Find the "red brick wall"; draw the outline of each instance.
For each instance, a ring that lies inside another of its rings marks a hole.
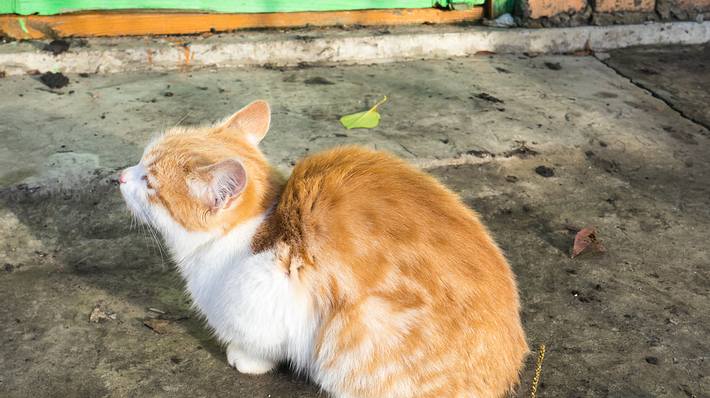
[[[655,0],[595,0],[594,12],[598,12],[609,13],[623,11],[648,12],[653,12],[655,8]]]
[[[653,13],[656,9],[656,0],[521,0],[524,4],[523,9],[526,10],[526,17],[533,19],[537,19],[545,17],[552,17],[558,14],[565,13],[579,13],[590,5],[595,13],[611,13],[624,12]],[[710,12],[710,0],[657,0],[663,2],[671,7],[681,11],[690,12],[701,11]]]
[[[680,8],[687,11],[696,10],[701,10],[706,11],[710,10],[710,0],[672,0],[671,2]]]
[[[586,0],[527,0],[528,8],[530,13],[529,17],[535,19],[543,17],[549,17],[557,14],[571,12],[578,12],[584,9],[587,4]]]

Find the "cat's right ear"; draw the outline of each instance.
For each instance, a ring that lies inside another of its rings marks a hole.
[[[218,163],[198,169],[188,181],[188,185],[192,194],[212,210],[227,209],[237,202],[235,201],[245,189],[247,182],[247,176],[245,168],[239,160],[233,159],[228,159]]]
[[[268,131],[270,124],[271,113],[269,104],[263,100],[256,100],[229,117],[222,127],[224,130],[238,134],[244,134],[255,146],[264,138]]]

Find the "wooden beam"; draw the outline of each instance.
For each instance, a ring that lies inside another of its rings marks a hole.
[[[475,7],[469,10],[455,11],[432,9],[410,9],[280,13],[244,14],[223,14],[151,12],[89,12],[48,16],[21,16],[10,14],[0,15],[0,33],[15,39],[33,39],[69,37],[122,36],[192,34],[207,32],[218,32],[254,28],[287,28],[307,26],[350,26],[354,25],[377,26],[431,23],[440,24],[479,20],[483,15],[483,7]]]

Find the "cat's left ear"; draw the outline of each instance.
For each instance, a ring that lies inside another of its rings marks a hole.
[[[239,160],[233,159],[228,159],[218,163],[198,169],[193,177],[188,180],[188,185],[192,194],[203,202],[207,206],[214,210],[226,209],[232,206],[245,188],[247,183],[247,176],[245,168]]]
[[[239,134],[245,134],[248,139],[256,146],[264,137],[267,134],[270,124],[271,113],[269,104],[263,100],[256,100],[229,117],[222,127],[226,130],[235,132]]]

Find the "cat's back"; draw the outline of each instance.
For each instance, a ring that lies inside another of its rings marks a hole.
[[[296,165],[286,186],[279,206],[293,222],[299,223],[306,239],[315,241],[322,237],[341,246],[358,245],[362,250],[386,242],[402,248],[415,246],[414,250],[448,251],[456,247],[455,253],[472,255],[482,261],[499,262],[504,260],[475,213],[463,204],[459,198],[434,178],[390,154],[357,146],[346,146],[311,155]]]
[[[471,213],[459,203],[458,199],[433,178],[390,154],[357,146],[347,146],[321,152],[307,157],[297,164],[292,173],[285,190],[284,195],[294,200],[289,205],[302,207],[312,217],[354,211],[361,212],[350,216],[361,217],[375,216],[369,222],[375,222],[374,218],[395,218],[404,212],[426,207],[435,216],[467,216]],[[406,217],[407,221],[413,221],[411,217]],[[383,214],[392,210],[392,214]]]
[[[505,259],[474,212],[466,207],[458,197],[432,177],[392,155],[359,147],[343,147],[309,156],[296,165],[284,189],[277,210],[286,242],[295,248],[312,267],[303,267],[301,277],[328,307],[320,341],[318,382],[329,390],[352,396],[465,396],[471,393],[481,397],[501,395],[516,382],[520,363],[527,349],[519,318],[518,296],[513,275]],[[349,383],[341,382],[343,373],[348,374]]]

